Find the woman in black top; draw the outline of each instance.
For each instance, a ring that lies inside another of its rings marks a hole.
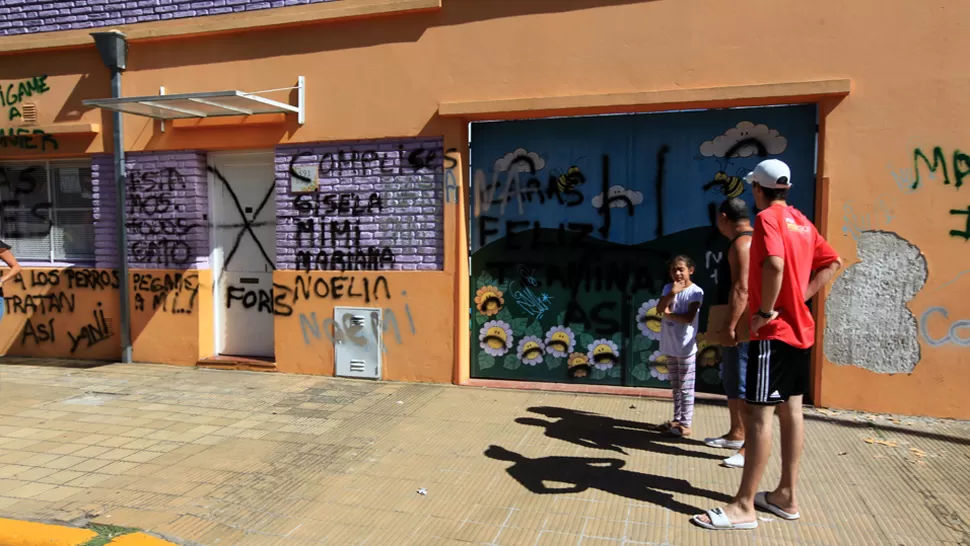
[[[0,240],[0,258],[10,269],[0,277],[0,318],[2,318],[5,310],[5,306],[3,300],[4,295],[3,290],[3,285],[20,273],[21,267],[11,251],[11,246]]]

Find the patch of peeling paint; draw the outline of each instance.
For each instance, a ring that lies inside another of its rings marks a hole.
[[[873,372],[886,374],[912,373],[921,358],[918,320],[906,305],[926,284],[928,276],[927,261],[919,248],[895,233],[883,231],[864,231],[860,235],[857,245],[860,262],[849,267],[835,281],[825,306],[826,320],[824,351],[829,361],[841,365],[853,365]]]

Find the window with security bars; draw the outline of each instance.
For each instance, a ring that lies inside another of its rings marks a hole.
[[[21,261],[58,262],[94,262],[95,256],[91,169],[89,161],[45,161],[44,162],[0,163],[0,239],[10,245],[16,258]]]

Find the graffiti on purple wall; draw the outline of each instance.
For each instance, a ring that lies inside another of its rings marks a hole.
[[[278,266],[282,269],[342,271],[423,270],[442,269],[444,256],[443,212],[446,199],[457,199],[457,179],[453,170],[458,164],[454,149],[444,154],[441,139],[407,139],[390,141],[279,149],[277,153],[278,241]],[[449,190],[448,179],[455,187]]]

